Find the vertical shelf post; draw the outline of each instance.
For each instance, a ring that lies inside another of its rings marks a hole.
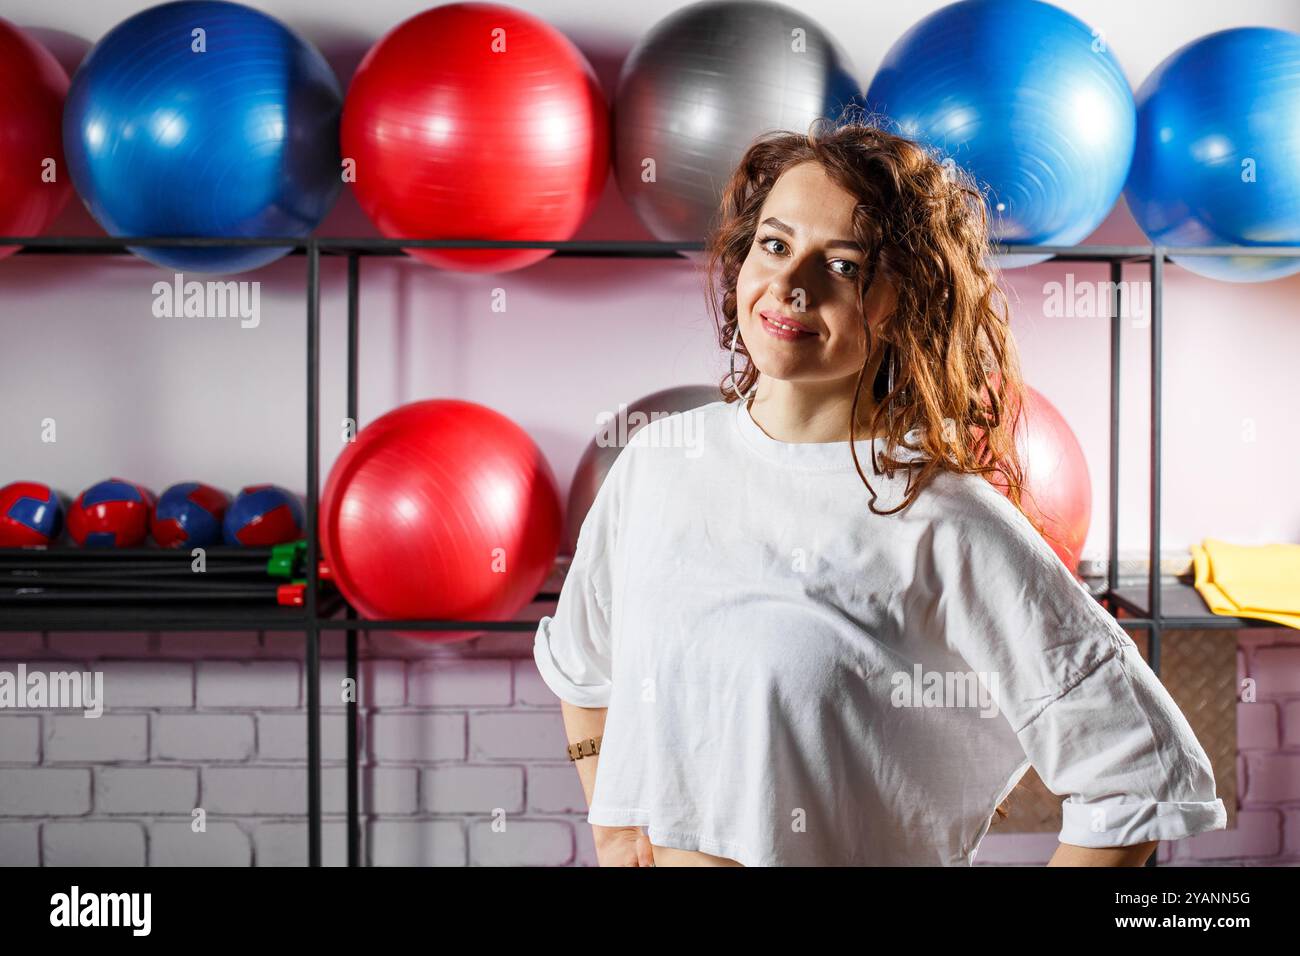
[[[320,251],[316,240],[310,237],[307,241],[307,450],[307,492],[305,530],[307,543],[306,592],[307,627],[306,646],[307,741],[308,757],[308,856],[310,867],[321,866],[321,754],[320,725],[320,627],[318,601],[318,583],[317,526],[319,439],[319,279]]]
[[[1150,516],[1149,547],[1150,561],[1148,581],[1150,626],[1148,632],[1148,662],[1156,676],[1160,680],[1161,604],[1160,515],[1161,501],[1162,381],[1162,288],[1164,257],[1164,248],[1154,245],[1150,265],[1151,296],[1150,335],[1150,409],[1151,414],[1150,451]],[[1147,861],[1147,866],[1158,867],[1159,843]]]
[[[349,867],[360,866],[359,770],[358,733],[360,683],[358,679],[358,632],[350,627],[346,632],[347,673],[353,693],[347,704],[347,863]],[[358,337],[360,257],[356,251],[349,251],[347,258],[347,293],[348,315],[347,338],[347,405],[346,414],[353,428],[359,431],[358,408]],[[347,620],[354,620],[357,614],[349,602],[346,612]]]
[[[1118,588],[1119,492],[1120,471],[1119,466],[1119,440],[1121,413],[1121,350],[1122,342],[1121,297],[1120,293],[1123,276],[1123,262],[1119,259],[1111,259],[1109,266],[1109,275],[1111,286],[1110,357],[1110,388],[1109,479],[1107,595],[1113,595]],[[1109,612],[1115,614],[1117,609],[1113,600],[1107,603]]]

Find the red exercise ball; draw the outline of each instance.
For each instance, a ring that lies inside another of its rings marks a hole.
[[[1033,521],[1041,527],[1044,537],[1069,570],[1077,576],[1079,559],[1089,530],[1092,498],[1090,476],[1083,450],[1069,425],[1056,407],[1033,388],[1026,386],[1024,407],[1016,428],[1015,439],[1024,472],[1022,508]],[[992,483],[1005,494],[1005,482],[999,478]]]
[[[320,523],[322,553],[342,594],[367,618],[404,619],[508,620],[533,600],[553,568],[562,535],[562,510],[553,471],[526,431],[496,411],[471,402],[437,398],[401,406],[364,428],[336,460],[323,490]],[[483,632],[421,632],[405,635],[435,641],[462,640]]]
[[[62,113],[70,79],[50,52],[7,20],[0,18],[0,235],[35,236],[44,232],[65,206],[72,192],[65,166],[62,147]],[[17,251],[17,246],[0,246],[0,259]]]
[[[595,206],[609,172],[609,123],[606,103],[591,65],[564,35],[536,17],[502,4],[454,3],[428,10],[397,25],[364,56],[346,96],[341,122],[342,155],[355,163],[355,192],[363,209],[383,234],[393,238],[459,238],[531,241],[568,240]],[[409,254],[436,266],[470,272],[508,271],[530,265],[550,255],[552,250],[463,250],[407,249]]]

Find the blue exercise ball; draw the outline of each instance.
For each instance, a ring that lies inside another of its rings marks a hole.
[[[1162,62],[1139,88],[1137,139],[1134,164],[1124,196],[1136,220],[1153,242],[1173,246],[1258,245],[1300,245],[1300,34],[1279,29],[1252,27],[1219,31],[1186,44]],[[1178,256],[1175,261],[1189,271],[1216,279],[1247,282],[1264,281],[1300,272],[1300,258]]]
[[[182,0],[153,7],[124,20],[95,45],[73,78],[63,118],[64,145],[72,182],[93,217],[113,236],[300,237],[310,233],[330,209],[341,186],[338,128],[342,98],[337,78],[319,52],[277,20],[249,7],[219,0]],[[289,247],[153,247],[133,247],[131,252],[164,267],[197,272],[230,273],[258,268],[290,252]]]
[[[1132,92],[1118,61],[1099,34],[1069,13],[1039,0],[968,0],[946,6],[918,22],[891,47],[867,90],[867,107],[897,126],[895,131],[930,146],[967,170],[985,191],[994,239],[1009,245],[1074,245],[1089,236],[1111,211],[1123,188],[1133,154],[1136,112]],[[1022,266],[1045,260],[1047,256],[1004,256],[1003,265]]]

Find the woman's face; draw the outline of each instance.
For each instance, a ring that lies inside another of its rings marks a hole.
[[[818,162],[805,162],[792,167],[779,177],[762,206],[756,235],[737,278],[737,308],[741,337],[754,364],[764,376],[786,381],[827,382],[848,377],[855,381],[866,358],[866,340],[862,329],[863,312],[857,289],[858,275],[867,268],[866,253],[853,239],[852,216],[856,201],[853,195],[831,180]],[[868,298],[867,309],[873,332],[893,308],[893,290],[879,278]],[[779,328],[776,322],[802,330],[793,332]]]

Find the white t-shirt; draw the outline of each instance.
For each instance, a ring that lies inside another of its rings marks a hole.
[[[1088,848],[1179,838],[1227,826],[1208,758],[1178,708],[1122,628],[1082,587],[1023,515],[982,477],[941,472],[906,511],[876,516],[846,443],[784,443],[762,432],[743,403],[718,402],[645,424],[615,460],[584,523],[554,614],[541,620],[533,651],[541,676],[558,697],[579,706],[608,708],[588,822],[606,826],[645,826],[652,844],[725,856],[747,865],[969,865],[1000,803],[1032,763],[1051,791],[1066,796],[1060,841]],[[856,453],[884,511],[903,501],[906,468],[889,479],[873,472],[871,454],[885,442],[858,440]]]

